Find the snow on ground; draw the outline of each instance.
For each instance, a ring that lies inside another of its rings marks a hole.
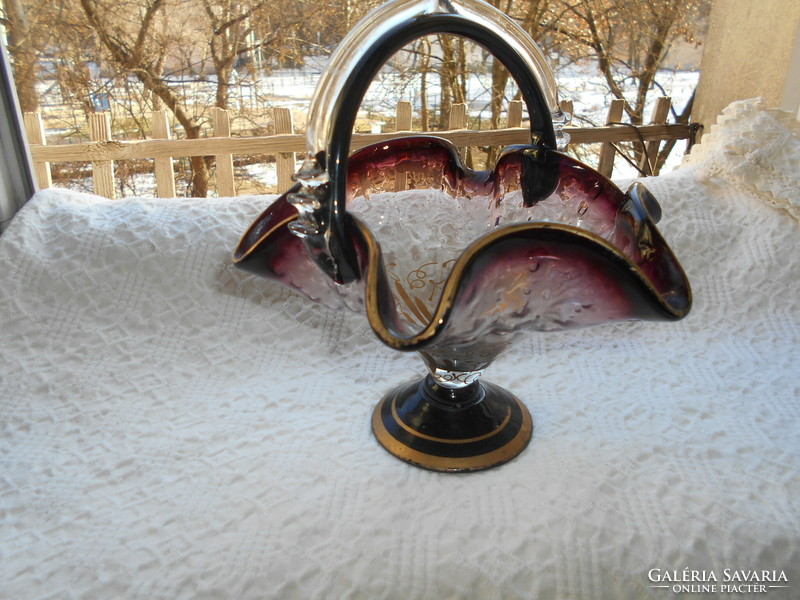
[[[252,109],[262,106],[287,107],[306,114],[319,77],[325,66],[326,58],[311,60],[303,69],[282,69],[248,84],[234,82],[232,105]],[[556,79],[559,86],[559,98],[573,100],[574,108],[573,126],[603,125],[612,97],[594,63],[587,62],[580,64],[567,64],[556,69]],[[373,123],[376,129],[383,124],[384,115],[393,116],[397,102],[401,100],[411,100],[415,110],[415,119],[419,119],[419,75],[403,76],[396,70],[384,69],[376,77],[361,104],[358,116]],[[648,105],[645,110],[645,119],[649,119],[654,101],[661,95],[671,96],[676,111],[682,111],[697,84],[699,73],[695,71],[681,71],[661,70],[657,77],[657,88],[650,91]],[[489,74],[478,75],[474,74],[469,77],[468,92],[470,115],[479,122],[490,118],[489,104],[491,79]],[[245,175],[268,189],[274,189],[278,181],[274,162],[243,166]],[[145,174],[133,177],[118,193],[125,195],[155,196],[154,176]],[[184,83],[185,92],[201,99],[211,95],[209,83]],[[434,108],[438,105],[440,92],[435,77],[428,77],[428,106]],[[615,178],[629,178],[636,176],[636,171],[623,160],[618,158],[615,164]],[[679,163],[685,147],[681,141],[676,146],[664,170],[669,171]],[[76,189],[91,190],[91,181],[75,180],[67,186]]]

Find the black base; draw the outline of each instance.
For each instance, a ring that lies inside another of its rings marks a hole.
[[[478,381],[462,389],[443,388],[428,375],[425,379],[400,386],[385,396],[376,407],[373,414],[372,429],[379,443],[394,456],[417,466],[436,471],[459,472],[487,469],[507,462],[522,452],[531,439],[533,426],[531,416],[526,408],[513,394],[491,383]]]

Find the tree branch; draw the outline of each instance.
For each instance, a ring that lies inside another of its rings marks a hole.
[[[143,17],[138,35],[135,44],[134,42],[133,52],[140,56],[145,41],[157,10],[163,6],[164,0],[155,0],[152,4],[148,6]]]

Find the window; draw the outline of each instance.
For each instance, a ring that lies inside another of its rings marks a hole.
[[[13,81],[9,58],[4,44],[0,46],[0,147],[3,151],[0,155],[0,233],[4,228],[10,219],[34,193],[35,189],[31,159],[25,136]]]

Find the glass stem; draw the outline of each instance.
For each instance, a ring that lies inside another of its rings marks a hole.
[[[428,374],[420,384],[421,391],[427,400],[443,408],[454,409],[462,409],[479,403],[485,397],[485,391],[480,382],[476,380],[469,384],[461,387],[448,387],[439,384],[433,376]]]

